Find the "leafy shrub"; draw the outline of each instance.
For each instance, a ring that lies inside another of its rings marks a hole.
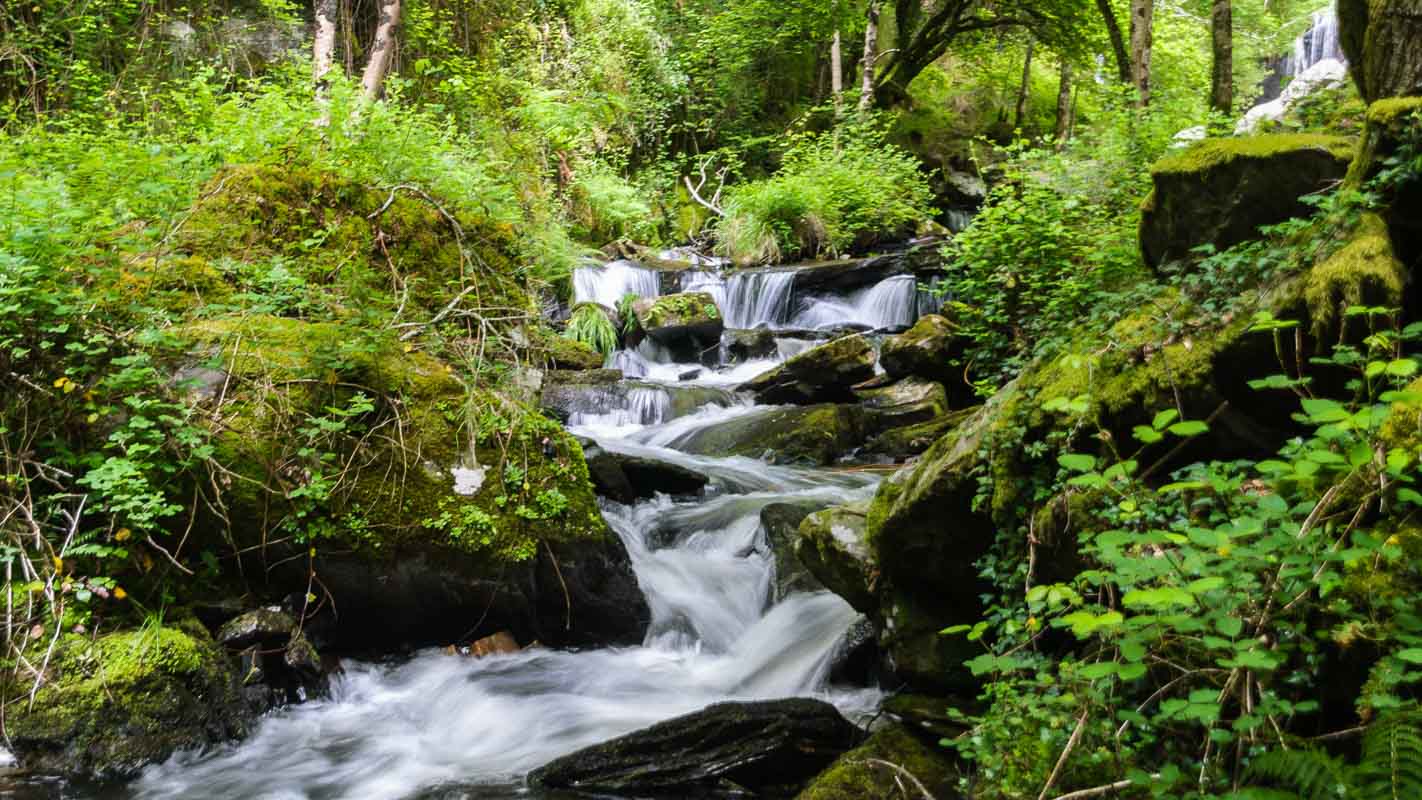
[[[594,303],[582,303],[573,310],[564,334],[566,337],[582,343],[605,355],[612,353],[618,347],[618,338],[617,329],[613,321],[602,307]]]
[[[740,263],[767,263],[814,256],[835,256],[903,233],[932,216],[932,195],[914,157],[885,142],[881,128],[874,121],[856,121],[824,134],[807,134],[792,140],[777,174],[767,179],[743,184],[731,189],[717,231],[717,250]]]

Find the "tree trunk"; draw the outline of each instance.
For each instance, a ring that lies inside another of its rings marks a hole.
[[[863,59],[861,90],[858,107],[861,112],[869,110],[874,100],[874,68],[877,57],[877,49],[878,27],[880,12],[880,2],[876,0],[871,0],[868,6]]]
[[[1154,0],[1131,0],[1130,36],[1131,40],[1131,57],[1133,69],[1133,82],[1138,94],[1137,105],[1143,108],[1149,104],[1150,96],[1151,60]]]
[[[1232,8],[1231,0],[1213,0],[1211,12],[1213,57],[1212,66],[1211,107],[1218,112],[1226,114],[1231,113],[1233,101],[1233,75]]]
[[[1070,62],[1063,56],[1061,62],[1059,88],[1057,100],[1055,138],[1058,143],[1063,143],[1069,138],[1072,114],[1072,70]]]
[[[1115,11],[1111,4],[1110,0],[1097,0],[1097,6],[1102,16],[1112,47],[1121,83],[1130,83],[1132,79],[1132,70],[1131,61]]]
[[[1338,4],[1341,43],[1349,61],[1350,71],[1364,99],[1369,102],[1389,97],[1422,95],[1422,45],[1422,0],[1341,0]]]
[[[830,57],[830,66],[831,88],[836,120],[842,116],[843,108],[843,79],[841,37],[840,31],[836,28],[833,35]]]
[[[379,0],[379,15],[377,28],[367,64],[362,77],[363,94],[367,100],[374,100],[378,98],[392,62],[396,45],[396,32],[400,18],[400,0]]]
[[[1020,132],[1024,125],[1031,80],[1031,70],[1034,48],[1034,40],[1029,37],[1026,47],[1022,79],[1016,102],[1014,128]]]
[[[316,94],[318,98],[323,98],[328,87],[327,76],[333,66],[336,37],[336,0],[317,0],[315,7],[315,27],[313,51],[313,75]]]

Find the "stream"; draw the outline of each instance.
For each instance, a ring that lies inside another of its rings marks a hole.
[[[8,796],[318,800],[337,798],[537,798],[545,795],[524,786],[524,774],[558,756],[720,701],[809,696],[831,701],[852,721],[872,714],[881,698],[877,689],[831,686],[828,676],[838,648],[859,615],[841,598],[824,591],[774,598],[775,564],[759,513],[769,503],[814,501],[820,507],[871,497],[878,475],[825,468],[774,466],[751,458],[694,456],[677,449],[692,432],[767,410],[732,390],[804,345],[786,338],[776,357],[729,366],[667,363],[655,347],[615,354],[611,363],[627,367],[637,386],[612,401],[591,399],[569,419],[569,429],[610,451],[649,456],[693,469],[711,479],[702,497],[676,500],[663,495],[628,506],[603,500],[603,514],[626,548],[653,617],[641,646],[575,651],[539,649],[479,658],[450,656],[435,648],[392,663],[348,662],[344,675],[334,680],[330,698],[273,712],[243,742],[202,752],[184,752],[146,770],[129,785],[97,791],[70,784],[50,784],[47,793]],[[812,327],[849,323],[876,327],[909,324],[917,314],[913,279],[896,277],[838,298],[813,298],[792,309],[788,282],[778,277],[722,281],[709,272],[687,275],[685,284],[716,294],[728,318],[744,325]],[[578,272],[575,283],[579,299],[619,299],[625,290],[656,295],[655,276],[624,264]],[[677,380],[699,368],[696,379]]]

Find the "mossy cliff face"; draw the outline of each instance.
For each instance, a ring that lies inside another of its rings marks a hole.
[[[73,634],[63,637],[31,711],[23,699],[6,708],[9,742],[24,767],[43,772],[118,777],[130,775],[146,764],[163,760],[177,750],[215,744],[244,736],[259,709],[247,708],[229,657],[194,619],[87,639]]]
[[[1422,49],[1416,45],[1422,38],[1422,3],[1417,0],[1338,0],[1337,11],[1339,16],[1340,42],[1349,62],[1350,71],[1364,99],[1370,101],[1389,97],[1422,94]]]
[[[1140,237],[1143,256],[1149,266],[1158,267],[1167,262],[1189,258],[1192,248],[1209,243],[1220,249],[1257,237],[1259,227],[1310,214],[1310,210],[1298,198],[1322,189],[1343,177],[1353,156],[1353,145],[1349,139],[1315,134],[1274,134],[1235,139],[1209,139],[1158,162],[1151,171],[1155,188],[1142,207]]]

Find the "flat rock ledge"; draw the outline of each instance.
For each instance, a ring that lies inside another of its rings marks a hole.
[[[605,793],[643,797],[712,797],[751,794],[764,797],[789,797],[862,738],[859,730],[842,716],[834,706],[818,700],[799,698],[769,701],[720,703],[558,758],[528,775],[530,784],[596,794]]]

